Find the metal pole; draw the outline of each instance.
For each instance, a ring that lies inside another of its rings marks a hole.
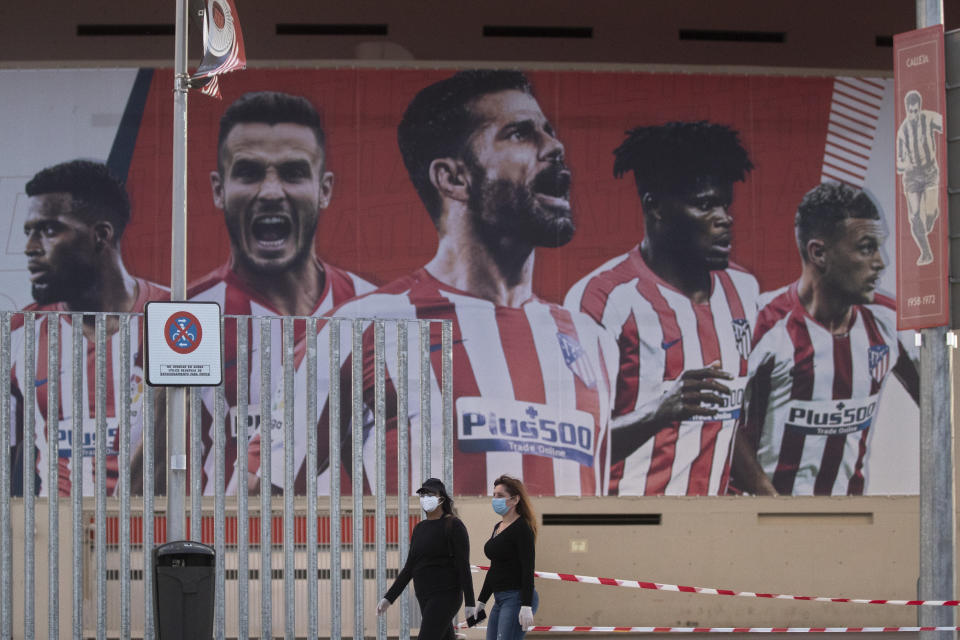
[[[374,325],[375,363],[374,381],[375,391],[374,423],[376,454],[376,493],[375,520],[376,536],[375,540],[376,562],[376,575],[377,601],[387,590],[386,576],[386,493],[387,489],[386,466],[386,429],[385,415],[386,411],[385,390],[385,321],[377,320]],[[377,640],[386,640],[387,636],[386,616],[378,616],[376,634]],[[403,420],[398,417],[398,422]]]
[[[920,576],[917,596],[922,599],[951,599],[954,588],[954,544],[951,397],[951,384],[947,337],[948,327],[923,329],[920,353]],[[916,0],[917,27],[921,28],[943,23],[942,0]],[[919,617],[920,625],[953,626],[954,614],[952,608],[920,608]],[[920,632],[923,640],[944,640],[955,637],[955,632]]]
[[[175,86],[174,90],[172,222],[171,243],[171,301],[181,301],[186,299],[186,261],[187,215],[186,192],[187,150],[187,51],[188,0],[176,0]],[[187,395],[185,387],[173,387],[168,392],[167,423],[168,478],[167,531],[169,540],[181,540],[185,538],[186,456],[186,403]]]
[[[409,354],[408,321],[402,320],[397,322],[398,365],[397,369],[398,463],[398,522],[399,564],[404,563],[409,552],[409,542],[410,532],[409,528],[410,464],[410,422],[407,418],[408,408]],[[408,640],[410,635],[409,589],[404,589],[401,598],[399,640]]]
[[[362,453],[363,445],[363,436],[362,429],[355,426],[362,424],[363,418],[363,324],[361,320],[354,320],[352,324],[352,434],[351,458],[352,462],[352,495],[353,501],[351,546],[353,557],[353,570],[351,575],[354,589],[354,613],[353,636],[354,640],[361,640],[365,639],[364,625],[364,543],[363,480],[364,474]]]
[[[342,536],[341,501],[341,444],[340,427],[341,423],[340,392],[340,321],[334,318],[329,320],[329,343],[330,357],[329,361],[330,399],[328,439],[329,446],[330,512],[330,640],[342,640],[342,618],[341,614],[342,594],[342,562],[341,558]]]

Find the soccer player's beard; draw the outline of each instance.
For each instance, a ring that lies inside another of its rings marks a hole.
[[[536,197],[535,191],[551,192],[566,189],[569,185],[569,174],[563,174],[564,167],[557,165],[539,173],[531,185],[517,183],[503,179],[487,181],[480,168],[471,168],[473,178],[468,204],[475,229],[486,245],[494,249],[520,246],[555,248],[566,244],[573,238],[575,226],[570,209],[545,207]]]
[[[98,270],[94,264],[88,260],[73,258],[69,260],[60,265],[56,272],[48,272],[43,285],[33,284],[31,288],[32,297],[38,305],[48,305],[61,302],[65,302],[71,310],[80,311],[94,310],[101,286]]]

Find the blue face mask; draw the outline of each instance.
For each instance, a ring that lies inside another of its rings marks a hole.
[[[492,498],[492,508],[497,514],[502,516],[508,512],[509,508],[506,503],[507,499],[505,498]]]

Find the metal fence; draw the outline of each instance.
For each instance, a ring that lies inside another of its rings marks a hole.
[[[0,385],[11,392],[0,394],[0,415],[9,416],[10,428],[0,428],[0,633],[3,638],[155,638],[151,549],[166,540],[166,517],[176,509],[187,510],[189,537],[216,548],[214,637],[323,637],[408,636],[418,617],[409,594],[383,618],[375,617],[375,605],[407,555],[410,530],[420,512],[409,507],[412,484],[432,475],[452,482],[452,329],[449,321],[225,317],[231,330],[227,353],[236,352],[234,377],[219,387],[190,389],[188,506],[163,495],[166,462],[155,451],[165,440],[164,391],[143,386],[141,314],[0,313]],[[245,449],[257,436],[260,442],[259,481],[253,482]],[[396,477],[387,477],[387,436],[396,441]],[[327,484],[318,482],[319,444],[327,444]],[[228,491],[225,475],[233,454],[235,480]],[[302,457],[303,491],[294,490]],[[259,407],[249,404],[252,390],[261,398]],[[249,417],[258,411],[259,427]]]

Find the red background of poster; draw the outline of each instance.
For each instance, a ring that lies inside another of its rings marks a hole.
[[[643,220],[632,179],[613,179],[613,152],[629,128],[675,120],[711,120],[737,128],[757,168],[735,189],[733,259],[755,273],[765,291],[794,281],[801,267],[793,233],[793,213],[803,194],[819,182],[833,78],[635,73],[533,71],[528,73],[541,106],[556,127],[574,175],[572,195],[578,230],[573,242],[563,248],[538,251],[533,291],[547,300],[561,302],[568,288],[591,269],[634,246],[642,238]],[[322,111],[328,140],[328,167],[337,175],[331,205],[321,216],[316,243],[320,255],[381,285],[422,265],[433,256],[437,236],[408,178],[396,144],[396,127],[407,104],[419,89],[454,73],[450,70],[347,70],[254,70],[230,74],[222,79],[223,102],[193,94],[189,103],[188,214],[189,218],[188,275],[191,281],[225,262],[230,252],[221,212],[213,206],[208,173],[216,167],[216,143],[219,118],[225,108],[245,91],[271,89],[306,96]],[[124,241],[125,259],[132,272],[164,284],[169,282],[172,143],[172,72],[158,69],[149,94],[128,179],[135,212]]]
[[[918,329],[946,325],[950,320],[950,310],[948,284],[949,270],[949,221],[947,208],[946,101],[944,70],[944,30],[942,24],[894,36],[895,126],[899,127],[906,117],[904,97],[911,89],[921,93],[923,110],[936,111],[943,117],[944,131],[937,141],[936,157],[940,170],[940,183],[937,195],[940,213],[928,238],[935,258],[932,263],[918,267],[917,260],[921,253],[911,234],[903,183],[898,175],[896,180],[897,276],[897,317],[899,329]],[[927,62],[914,64],[925,57]]]

